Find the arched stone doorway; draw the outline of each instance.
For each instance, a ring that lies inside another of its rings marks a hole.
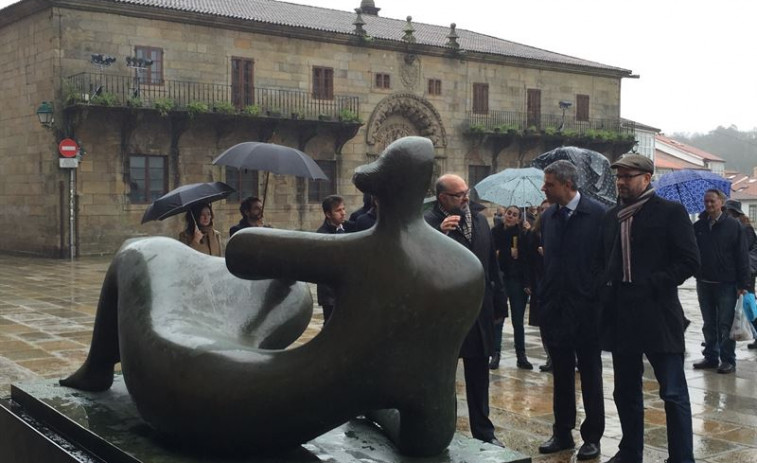
[[[378,103],[370,117],[366,132],[367,157],[369,161],[373,160],[390,144],[397,139],[407,136],[422,136],[430,139],[436,150],[436,158],[434,175],[432,181],[445,171],[447,139],[446,131],[442,123],[440,115],[430,102],[423,98],[412,94],[401,93],[389,96]]]

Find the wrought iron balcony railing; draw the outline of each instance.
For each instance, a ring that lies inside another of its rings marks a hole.
[[[587,120],[577,120],[574,115],[550,114],[543,114],[536,116],[525,112],[499,110],[480,113],[468,112],[468,124],[471,129],[487,132],[506,132],[510,131],[527,132],[532,131],[536,132],[570,134],[578,136],[593,132],[608,132],[630,137],[634,135],[635,128],[631,122],[619,119],[609,119],[591,118]]]
[[[91,73],[80,73],[67,78],[65,91],[66,104],[86,103],[113,106],[129,106],[149,108],[169,102],[174,109],[186,109],[190,106],[200,103],[207,105],[210,110],[222,108],[226,110],[244,111],[248,114],[264,116],[274,114],[285,117],[294,117],[299,119],[340,118],[350,117],[356,120],[359,113],[359,97],[336,95],[329,99],[315,98],[312,93],[297,90],[275,89],[254,87],[246,96],[233,89],[231,85],[185,81],[165,80],[159,85],[145,83],[132,76]]]

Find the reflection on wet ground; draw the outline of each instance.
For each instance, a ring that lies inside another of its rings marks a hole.
[[[42,378],[59,378],[77,369],[87,355],[100,288],[111,257],[84,258],[74,261],[32,258],[0,255],[0,397],[8,396],[11,383]],[[757,351],[746,349],[746,343],[737,343],[738,371],[732,375],[720,375],[712,371],[694,371],[690,365],[700,358],[701,322],[693,281],[688,281],[681,287],[680,294],[687,317],[693,321],[687,332],[687,373],[694,417],[695,453],[698,462],[736,463],[757,462]],[[546,456],[539,455],[536,447],[550,436],[552,420],[552,376],[537,369],[530,371],[516,369],[512,342],[512,328],[506,324],[502,366],[491,375],[491,417],[497,427],[498,438],[511,448],[531,456],[539,463],[571,462],[575,460],[575,451],[566,451]],[[664,409],[651,368],[647,367],[645,375],[645,462],[662,462],[667,457]],[[602,442],[602,462],[614,454],[622,434],[612,398],[612,366],[609,354],[604,354],[605,403],[607,414],[606,432]],[[526,327],[527,354],[536,367],[545,361],[537,328]],[[462,373],[459,369],[458,397],[460,402],[458,429],[469,436]],[[314,317],[301,342],[305,342],[319,332],[322,321],[320,310],[316,308]],[[580,434],[576,431],[574,437],[580,446]]]

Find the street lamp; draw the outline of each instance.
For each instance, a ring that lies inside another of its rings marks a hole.
[[[137,57],[126,57],[127,67],[135,69],[134,86],[132,96],[135,97],[140,97],[140,91],[141,73],[153,64],[153,60]]]
[[[99,83],[97,87],[94,92],[94,96],[100,96],[103,90],[103,71],[105,67],[108,67],[116,61],[115,57],[108,55],[99,54],[92,54],[90,62],[99,69]]]
[[[565,111],[572,106],[572,102],[563,100],[559,102],[559,106],[562,111],[562,120],[560,125],[557,131],[561,133],[564,128],[565,120]]]
[[[43,101],[37,109],[36,114],[38,118],[41,125],[47,128],[51,128],[54,123],[54,107],[52,102]]]

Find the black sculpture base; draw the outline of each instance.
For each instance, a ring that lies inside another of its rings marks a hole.
[[[12,385],[10,400],[0,400],[0,461],[19,463],[235,463],[301,463],[310,462],[351,463],[358,461],[369,461],[377,463],[457,463],[479,461],[498,463],[529,463],[531,458],[511,450],[504,449],[456,434],[447,451],[435,458],[414,458],[401,456],[387,438],[369,422],[357,419],[331,431],[284,455],[247,457],[230,457],[221,459],[213,455],[200,455],[175,443],[161,438],[141,419],[127,391],[121,376],[116,376],[113,386],[109,391],[94,393],[84,392],[62,387],[52,380]]]

